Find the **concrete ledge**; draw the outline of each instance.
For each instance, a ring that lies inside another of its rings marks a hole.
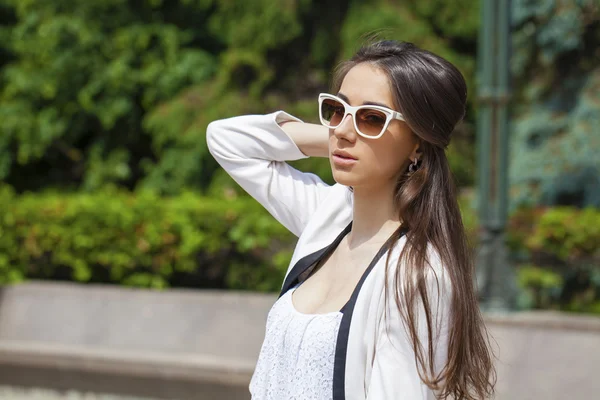
[[[249,399],[248,384],[262,343],[267,313],[277,296],[252,293],[180,290],[158,291],[129,289],[111,286],[32,282],[23,285],[0,288],[0,384],[140,396],[161,399],[217,399],[236,400]],[[498,384],[496,400],[546,399],[551,400],[595,398],[600,391],[600,382],[594,374],[600,361],[600,318],[550,312],[505,313],[486,314],[485,319],[497,351]]]
[[[262,341],[267,311],[274,301],[273,296],[252,293],[181,290],[159,291],[133,289],[111,286],[42,282],[0,288],[0,384],[45,387],[61,390],[71,389],[170,399],[249,399],[248,385]]]
[[[529,311],[527,312],[503,313],[488,313],[484,314],[484,318],[487,325],[508,326],[530,329],[547,329],[564,330],[584,332],[596,332],[600,333],[600,318],[595,316],[574,314],[551,311],[537,311],[533,312]]]
[[[252,359],[257,356],[263,336],[267,310],[271,307],[276,297],[272,295],[244,292],[228,292],[208,290],[199,291],[178,289],[165,291],[144,290],[112,286],[46,282],[29,282],[25,284],[0,288],[0,340],[10,340],[84,347],[123,351],[149,351],[170,354],[198,354],[235,359]]]
[[[80,346],[70,346],[51,344],[10,341],[0,342],[0,359],[2,363],[15,366],[63,369],[70,369],[93,374],[115,374],[123,376],[157,379],[165,379],[188,380],[192,382],[208,382],[217,384],[236,385],[246,386],[254,368],[254,362],[247,360],[214,357],[199,354],[177,355],[150,352],[128,352],[97,348],[84,348]]]
[[[29,367],[16,366],[0,364],[0,383],[14,388],[42,388],[64,393],[67,399],[71,399],[70,392],[86,393],[84,399],[93,399],[101,396],[88,396],[89,393],[118,396],[130,396],[135,399],[154,400],[178,399],[183,400],[250,400],[247,385],[240,386],[172,379],[167,380],[126,376],[109,373],[92,373],[68,369]]]
[[[248,383],[254,366],[252,362],[242,360],[220,359],[211,356],[193,355],[172,355],[148,352],[119,352],[103,349],[90,349],[77,346],[49,345],[34,343],[8,341],[0,343],[0,383],[13,386],[34,387],[43,387],[58,390],[75,390],[83,392],[110,393],[161,399],[207,400],[218,399],[249,400]]]

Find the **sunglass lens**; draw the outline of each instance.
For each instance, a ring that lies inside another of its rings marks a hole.
[[[338,101],[331,99],[324,99],[322,102],[320,111],[323,119],[325,121],[331,126],[336,126],[340,124],[344,116],[345,110],[344,105]]]
[[[387,119],[387,115],[383,112],[375,109],[363,108],[358,111],[356,115],[356,120],[358,129],[365,135],[370,136],[378,136],[383,130]]]

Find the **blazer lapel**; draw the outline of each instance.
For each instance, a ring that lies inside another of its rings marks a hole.
[[[291,288],[299,282],[299,276],[317,262],[327,255],[337,247],[341,241],[351,230],[352,222],[350,222],[346,228],[338,235],[334,241],[327,246],[308,255],[300,259],[294,266],[286,278],[279,296],[280,297],[284,294]]]

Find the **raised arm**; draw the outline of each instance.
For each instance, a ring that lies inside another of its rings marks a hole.
[[[276,219],[297,236],[301,234],[309,219],[328,191],[328,186],[315,174],[299,172],[285,162],[315,156],[327,156],[327,129],[319,125],[305,124],[287,113],[281,111],[271,114],[242,116],[211,122],[207,129],[207,142],[209,150],[215,159],[238,184],[264,206]]]
[[[310,157],[328,157],[328,128],[321,125],[310,124],[293,121],[286,121],[280,124],[281,127],[296,144],[303,154]]]

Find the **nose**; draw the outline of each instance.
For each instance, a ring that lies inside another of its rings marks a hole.
[[[336,138],[340,139],[344,139],[351,142],[355,142],[358,135],[356,133],[352,115],[346,114],[341,123],[334,129],[333,133]]]

